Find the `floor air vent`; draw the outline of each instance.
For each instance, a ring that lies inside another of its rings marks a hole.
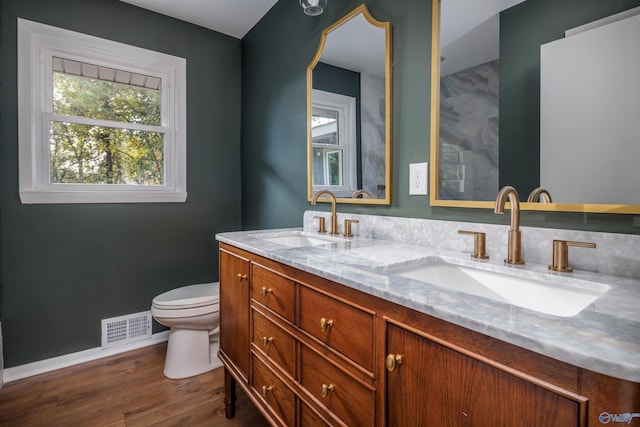
[[[102,348],[106,348],[151,338],[151,329],[152,321],[150,311],[137,313],[106,319],[102,319]]]

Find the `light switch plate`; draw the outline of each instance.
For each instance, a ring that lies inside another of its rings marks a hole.
[[[422,163],[414,163],[410,164],[410,182],[409,195],[427,195],[427,188],[428,176],[427,178],[428,162]]]

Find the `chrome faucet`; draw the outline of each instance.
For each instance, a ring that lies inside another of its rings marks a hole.
[[[549,191],[542,187],[538,187],[531,191],[528,197],[527,202],[531,203],[535,203],[539,202],[544,203],[552,203],[551,195],[550,195]]]
[[[511,218],[511,222],[508,237],[508,253],[504,263],[520,265],[525,263],[521,258],[521,233],[519,229],[520,219],[520,212],[519,197],[517,191],[511,186],[505,186],[498,192],[496,200],[494,212],[497,214],[503,214],[504,212],[506,200],[508,199],[510,204]]]
[[[331,224],[330,235],[338,235],[337,224],[336,200],[334,194],[328,190],[322,190],[315,193],[311,202],[312,205],[316,205],[318,198],[322,195],[327,195],[331,200],[332,207],[331,220]]]

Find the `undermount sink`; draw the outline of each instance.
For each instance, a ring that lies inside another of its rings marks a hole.
[[[263,233],[250,234],[251,237],[258,238],[268,242],[290,247],[299,247],[325,245],[340,242],[344,242],[345,240],[339,237],[326,236],[300,231],[283,231],[285,232]]]
[[[570,317],[576,315],[603,295],[610,289],[610,285],[578,279],[558,278],[549,275],[548,280],[542,278],[543,274],[538,273],[536,278],[471,267],[448,262],[439,257],[433,257],[416,264],[392,269],[388,271],[405,277],[449,289],[487,298],[539,312],[562,317]]]

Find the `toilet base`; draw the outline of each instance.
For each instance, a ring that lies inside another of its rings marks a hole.
[[[164,374],[167,378],[174,379],[180,379],[198,375],[216,368],[223,365],[217,357],[218,345],[218,341],[211,341],[210,336],[210,331],[206,330],[192,330],[172,328],[169,334],[167,350],[164,369]]]

